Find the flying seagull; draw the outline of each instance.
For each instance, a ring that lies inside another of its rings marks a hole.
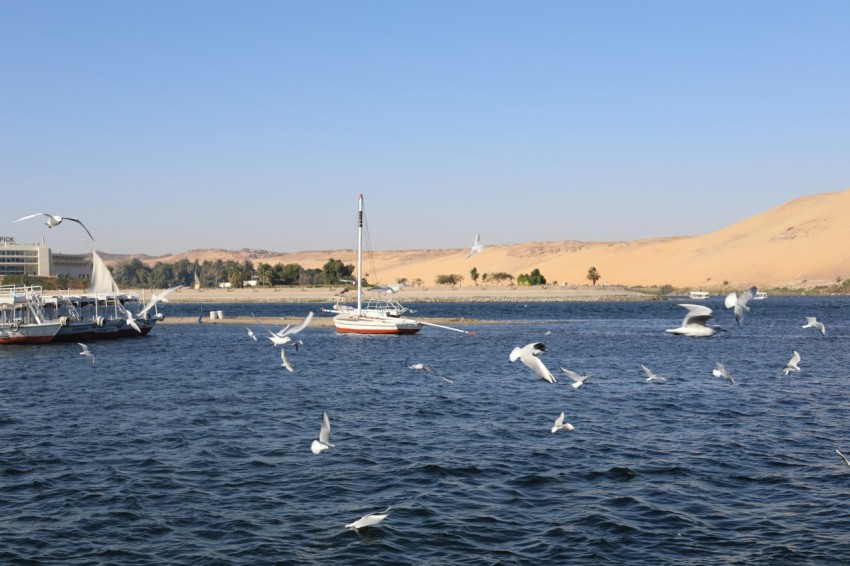
[[[592,376],[588,375],[581,376],[577,373],[567,369],[560,367],[561,371],[565,373],[573,382],[571,385],[573,388],[578,389],[586,381]]]
[[[656,374],[645,365],[641,364],[641,367],[647,375],[646,382],[655,381],[667,381],[664,377]]]
[[[757,288],[754,286],[739,295],[734,292],[729,293],[726,297],[724,303],[726,308],[733,308],[736,322],[740,325],[743,318],[744,312],[750,312],[751,308],[746,305],[757,293]]]
[[[143,309],[139,313],[140,316],[144,317],[157,303],[162,302],[168,302],[167,295],[174,291],[179,289],[185,286],[181,284],[166,289],[160,293],[154,293]]]
[[[346,528],[357,530],[362,528],[376,525],[385,519],[391,511],[392,507],[388,507],[387,509],[379,513],[368,514],[349,524],[345,525]]]
[[[78,343],[78,344],[82,349],[81,353],[79,354],[87,357],[90,358],[91,362],[92,366],[93,364],[94,366],[95,360],[93,353],[92,353],[87,345],[82,343]]]
[[[406,366],[410,369],[419,372],[434,373],[434,370],[429,366],[423,363],[419,363],[411,364],[409,362],[405,362]]]
[[[476,234],[474,242],[466,256],[468,258],[479,252],[483,251],[484,247],[481,243],[479,234]]]
[[[716,362],[715,369],[712,370],[712,374],[716,377],[720,377],[725,379],[731,383],[731,384],[735,384],[734,378],[730,375],[723,364],[719,362]]]
[[[290,372],[294,372],[294,368],[290,362],[286,354],[285,347],[281,347],[281,353],[282,367],[284,367]]]
[[[802,328],[814,328],[820,331],[822,335],[826,335],[826,329],[824,324],[816,319],[816,317],[805,317],[807,322]]]
[[[292,341],[292,336],[300,332],[308,326],[314,315],[313,311],[310,311],[301,322],[296,326],[288,325],[276,333],[262,325],[265,330],[269,333],[269,339],[272,343],[273,346],[282,346]]]
[[[391,285],[381,285],[375,286],[370,288],[370,291],[376,292],[380,292],[392,294],[396,293],[402,290],[406,285],[402,284],[395,284]]]
[[[684,307],[688,311],[680,327],[672,329],[666,329],[666,332],[678,335],[683,335],[693,337],[704,337],[711,336],[718,331],[724,330],[719,327],[707,324],[708,320],[712,318],[712,309],[703,305],[691,304],[679,304],[678,306]]]
[[[513,362],[519,359],[528,367],[532,369],[540,378],[550,383],[557,383],[553,375],[538,357],[541,354],[547,351],[543,343],[531,343],[522,347],[515,347],[512,351],[509,356],[510,361]]]
[[[791,359],[786,365],[783,369],[784,375],[789,375],[793,371],[797,372],[801,371],[798,365],[801,360],[800,354],[795,350]]]
[[[142,332],[135,319],[133,313],[128,310],[126,312],[127,319],[126,317],[126,324],[130,326],[140,333]]]
[[[842,453],[837,449],[835,449],[836,452],[842,459],[847,466],[850,467],[850,459],[849,459]]]
[[[409,362],[405,362],[405,365],[410,369],[417,372],[422,372],[437,375],[443,380],[451,384],[455,382],[451,379],[438,373],[429,366],[423,363],[419,363],[411,364]]]
[[[257,338],[253,331],[249,328],[245,327],[247,328],[247,335],[256,342],[257,342]]]
[[[312,441],[311,448],[312,453],[317,455],[330,448],[334,448],[335,446],[329,442],[330,434],[330,425],[328,416],[326,411],[323,411],[322,423],[320,429],[319,438]]]
[[[94,239],[90,232],[80,220],[75,218],[58,216],[59,215],[53,215],[46,213],[40,212],[23,217],[13,221],[13,223],[43,215],[48,217],[47,221],[44,223],[50,228],[57,226],[63,222],[63,220],[67,220],[75,222],[81,225],[94,242]]]
[[[569,423],[564,423],[565,415],[563,411],[556,420],[554,424],[551,429],[551,431],[553,434],[560,430],[566,430],[571,432],[575,430],[573,425]]]

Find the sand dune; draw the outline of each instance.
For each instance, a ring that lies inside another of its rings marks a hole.
[[[846,242],[850,241],[850,190],[804,196],[714,232],[697,236],[618,242],[582,242],[578,241],[540,242],[486,247],[483,252],[467,259],[467,248],[452,250],[378,251],[367,255],[363,265],[371,282],[394,283],[400,278],[419,279],[432,286],[437,275],[456,274],[464,276],[462,286],[471,286],[470,270],[474,267],[480,274],[506,272],[516,276],[538,268],[550,283],[584,285],[588,268],[595,265],[605,282],[615,285],[665,285],[694,288],[717,288],[725,281],[732,287],[755,285],[766,288],[812,286],[834,283],[837,278],[850,278],[850,255]],[[256,263],[297,263],[306,268],[320,268],[330,257],[354,264],[356,254],[351,250],[332,250],[290,253],[277,253],[264,250],[194,250],[181,254],[142,261],[212,260],[219,259],[249,260]]]

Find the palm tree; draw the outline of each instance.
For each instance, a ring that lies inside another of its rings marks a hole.
[[[586,278],[591,281],[594,286],[595,286],[597,282],[601,277],[596,267],[592,265],[588,270]]]
[[[470,276],[472,279],[475,285],[477,286],[477,281],[479,277],[479,273],[476,267],[473,267],[470,271]]]

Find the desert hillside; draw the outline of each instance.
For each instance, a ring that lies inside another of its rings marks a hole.
[[[539,242],[487,247],[486,234],[482,234],[485,251],[466,259],[467,249],[436,250],[382,251],[364,255],[364,268],[372,282],[393,283],[402,278],[412,281],[418,278],[430,286],[438,275],[457,274],[464,276],[463,285],[471,285],[470,271],[474,266],[480,274],[506,272],[516,276],[538,268],[550,283],[585,284],[588,267],[595,266],[602,277],[600,283],[634,286],[670,284],[677,287],[708,288],[721,286],[725,280],[733,288],[755,284],[764,288],[812,286],[833,283],[838,278],[850,278],[850,190],[804,196],[709,234],[682,237],[619,242],[585,242],[577,241]],[[249,260],[255,263],[297,263],[306,268],[319,268],[331,257],[354,264],[356,254],[351,250],[332,250],[279,253],[262,250],[193,250],[175,255],[155,258],[139,257],[144,262],[190,260]],[[119,261],[123,256],[113,256],[111,262]]]

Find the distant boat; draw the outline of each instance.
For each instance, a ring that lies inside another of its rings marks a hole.
[[[708,299],[709,297],[709,293],[704,291],[690,291],[689,295],[689,299],[696,300],[701,300]]]
[[[758,300],[763,300],[768,298],[768,294],[766,292],[758,291],[753,298],[753,299]]]
[[[338,332],[343,333],[372,334],[413,334],[419,332],[423,324],[421,322],[402,317],[409,310],[396,301],[381,299],[371,299],[363,307],[362,268],[363,194],[358,198],[358,244],[356,273],[357,295],[357,303],[356,308],[342,303],[341,297],[330,311],[337,314],[332,320]]]

